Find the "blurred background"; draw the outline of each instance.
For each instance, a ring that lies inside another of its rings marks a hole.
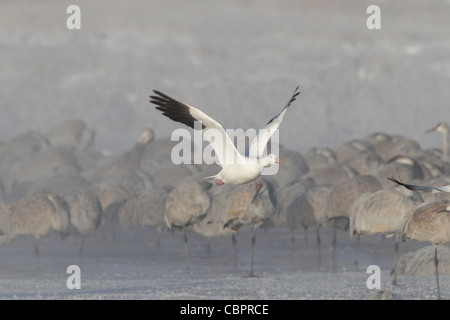
[[[450,0],[424,1],[293,1],[200,0],[190,1],[135,0],[131,2],[112,0],[83,1],[10,0],[0,2],[0,142],[30,130],[44,133],[64,121],[75,118],[83,120],[96,131],[95,147],[113,153],[128,150],[144,127],[153,128],[157,140],[169,137],[173,130],[182,126],[163,117],[148,101],[152,89],[157,89],[201,109],[221,122],[225,128],[260,128],[283,107],[298,84],[302,92],[280,129],[281,144],[302,153],[313,147],[333,147],[351,139],[364,138],[376,131],[403,135],[416,140],[424,147],[440,147],[442,138],[438,135],[425,135],[424,131],[449,118],[450,94]],[[366,28],[367,8],[371,3],[381,7],[381,30],[370,30]],[[68,30],[66,9],[71,3],[81,7],[81,30]]]

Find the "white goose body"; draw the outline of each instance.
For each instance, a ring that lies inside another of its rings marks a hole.
[[[154,89],[155,96],[150,96],[150,102],[158,106],[155,108],[162,111],[164,115],[173,120],[187,125],[195,129],[195,122],[200,122],[203,134],[209,142],[214,150],[216,155],[217,162],[223,169],[216,175],[204,178],[208,181],[218,185],[227,184],[243,184],[252,181],[261,175],[261,172],[264,168],[280,162],[276,156],[272,154],[263,156],[266,145],[272,135],[280,125],[289,106],[296,98],[299,93],[297,87],[289,101],[279,114],[270,120],[266,126],[251,142],[248,150],[250,157],[245,156],[239,153],[232,141],[221,124],[204,113],[200,110],[187,104],[178,101]],[[221,136],[221,139],[216,137],[218,132]]]
[[[217,175],[205,178],[206,179],[214,182],[217,184],[243,184],[251,181],[259,177],[263,168],[269,166],[273,162],[269,162],[265,167],[261,160],[256,162],[229,165],[224,167]]]

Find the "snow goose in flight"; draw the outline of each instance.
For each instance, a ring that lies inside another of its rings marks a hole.
[[[299,94],[297,87],[288,102],[278,115],[272,118],[265,127],[251,142],[248,151],[249,156],[243,155],[237,150],[232,141],[221,124],[207,115],[197,108],[176,100],[169,96],[156,90],[152,90],[156,95],[150,96],[150,102],[156,105],[156,109],[160,110],[166,116],[174,121],[182,123],[196,130],[195,121],[201,124],[202,132],[214,150],[216,155],[217,162],[223,169],[216,175],[204,178],[213,184],[214,181],[217,185],[228,184],[243,184],[256,179],[264,168],[280,162],[276,155],[271,154],[263,156],[266,145],[272,135],[280,125],[289,106],[296,98]]]

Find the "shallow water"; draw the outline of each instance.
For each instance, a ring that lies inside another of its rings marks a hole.
[[[19,239],[0,249],[0,297],[4,299],[229,299],[268,299],[275,300],[298,299],[368,299],[377,293],[367,288],[366,283],[369,276],[365,271],[369,265],[378,265],[381,270],[381,289],[394,293],[401,299],[434,299],[436,292],[434,276],[399,277],[400,286],[392,286],[390,272],[393,262],[393,240],[375,236],[362,238],[359,248],[359,269],[354,266],[354,241],[345,232],[339,231],[336,252],[332,252],[332,230],[322,229],[321,235],[322,241],[320,258],[315,239],[315,230],[308,230],[308,242],[304,243],[303,232],[297,230],[295,244],[291,247],[289,230],[285,228],[272,228],[266,231],[258,230],[256,238],[254,270],[257,278],[244,278],[250,268],[250,228],[244,229],[237,235],[237,264],[234,259],[231,238],[216,238],[211,240],[211,252],[207,254],[207,239],[192,232],[188,234],[190,266],[188,271],[185,259],[183,237],[178,233],[166,233],[162,235],[160,248],[156,248],[157,232],[151,229],[132,228],[126,231],[116,230],[116,241],[112,240],[111,225],[103,225],[88,239],[81,259],[77,255],[80,239],[76,238],[63,240],[52,236],[43,239],[40,243],[40,265],[38,269],[33,253],[34,239],[30,237]],[[81,289],[68,289],[66,282],[70,274],[66,273],[67,266],[74,264],[80,267]],[[447,298],[450,281],[450,276],[443,274],[440,278],[442,296]],[[401,243],[400,254],[425,245],[417,242]]]

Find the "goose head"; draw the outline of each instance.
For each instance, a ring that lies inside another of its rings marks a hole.
[[[275,164],[281,164],[281,162],[277,156],[273,154],[270,154],[260,159],[260,161],[263,167],[268,167]]]

